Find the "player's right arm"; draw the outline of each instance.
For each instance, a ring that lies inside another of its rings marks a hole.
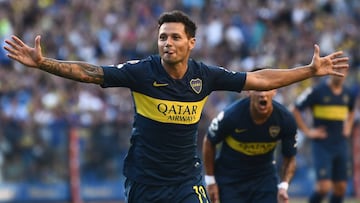
[[[318,88],[308,87],[310,88],[305,89],[296,99],[295,103],[292,107],[292,113],[294,117],[297,124],[299,130],[304,133],[305,136],[312,139],[323,139],[327,137],[326,127],[322,126],[313,127],[311,122],[308,124],[305,120],[303,113],[308,113],[312,114],[313,113],[311,109],[315,102],[314,102],[318,94]]]
[[[298,127],[304,134],[306,136],[309,138],[319,139],[323,139],[327,137],[327,135],[325,127],[319,126],[321,127],[312,128],[307,125],[303,117],[301,112],[298,108],[294,107],[292,111],[294,117],[298,126]]]
[[[295,156],[289,157],[285,157],[284,155],[283,160],[283,164],[281,168],[281,182],[278,186],[278,202],[281,203],[288,203],[289,201],[289,196],[287,191],[288,189],[289,184],[291,180],[294,175],[296,167],[296,161]]]
[[[21,63],[26,66],[39,69],[58,76],[70,79],[81,82],[100,84],[102,84],[104,75],[103,70],[100,66],[93,65],[85,62],[75,61],[62,61],[44,57],[42,54],[40,42],[40,38],[39,34],[35,39],[35,47],[30,47],[17,37],[12,35],[11,40],[4,40],[9,45],[3,48],[8,51],[7,56],[12,59]]]
[[[205,135],[203,141],[203,149],[202,147],[203,158],[205,173],[205,178],[206,188],[210,198],[211,202],[217,203],[219,200],[219,191],[217,183],[216,185],[214,169],[215,165],[215,158],[216,148],[210,141],[207,136],[208,135]]]

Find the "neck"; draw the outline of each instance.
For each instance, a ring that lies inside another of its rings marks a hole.
[[[161,62],[163,67],[164,67],[165,71],[169,74],[171,78],[176,79],[182,79],[186,72],[188,67],[187,62],[186,64],[182,63],[175,63],[173,64],[167,63],[162,60]]]
[[[329,85],[331,90],[335,95],[336,93],[336,95],[341,93],[343,88],[343,84],[340,82],[336,82],[338,83],[331,81],[330,80]]]
[[[273,110],[273,107],[270,107],[272,108],[267,111],[267,112],[262,114],[262,113],[257,112],[254,108],[255,107],[250,107],[250,114],[254,123],[258,125],[265,123],[270,116]]]

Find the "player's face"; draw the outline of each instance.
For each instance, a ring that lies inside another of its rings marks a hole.
[[[251,110],[256,112],[253,112],[259,115],[266,115],[272,112],[272,100],[276,93],[276,90],[272,90],[268,91],[250,91],[251,105]]]
[[[195,38],[188,38],[185,32],[185,28],[184,24],[180,23],[176,23],[172,22],[173,23],[165,23],[160,26],[159,30],[158,41],[158,45],[159,53],[164,63],[170,65],[174,65],[180,63],[186,64],[189,57],[191,51],[195,45]]]

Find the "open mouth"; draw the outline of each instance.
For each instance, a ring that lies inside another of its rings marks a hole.
[[[164,51],[165,54],[173,54],[175,52],[168,50]]]
[[[266,106],[267,105],[267,101],[266,100],[263,100],[259,101],[259,104],[262,106]]]

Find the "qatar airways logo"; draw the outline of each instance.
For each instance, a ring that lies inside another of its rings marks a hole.
[[[196,117],[197,114],[201,112],[198,111],[198,106],[196,105],[174,105],[163,103],[159,103],[157,106],[157,110],[162,114],[165,116],[167,116],[167,120],[172,121],[177,121],[190,122],[195,121]]]
[[[137,105],[136,111],[138,114],[155,121],[163,123],[184,124],[188,125],[191,124],[195,124],[199,121],[201,116],[202,110],[208,97],[206,97],[199,101],[192,101],[194,102],[186,101],[174,101],[168,100],[158,99],[136,92],[132,92],[135,104]]]

